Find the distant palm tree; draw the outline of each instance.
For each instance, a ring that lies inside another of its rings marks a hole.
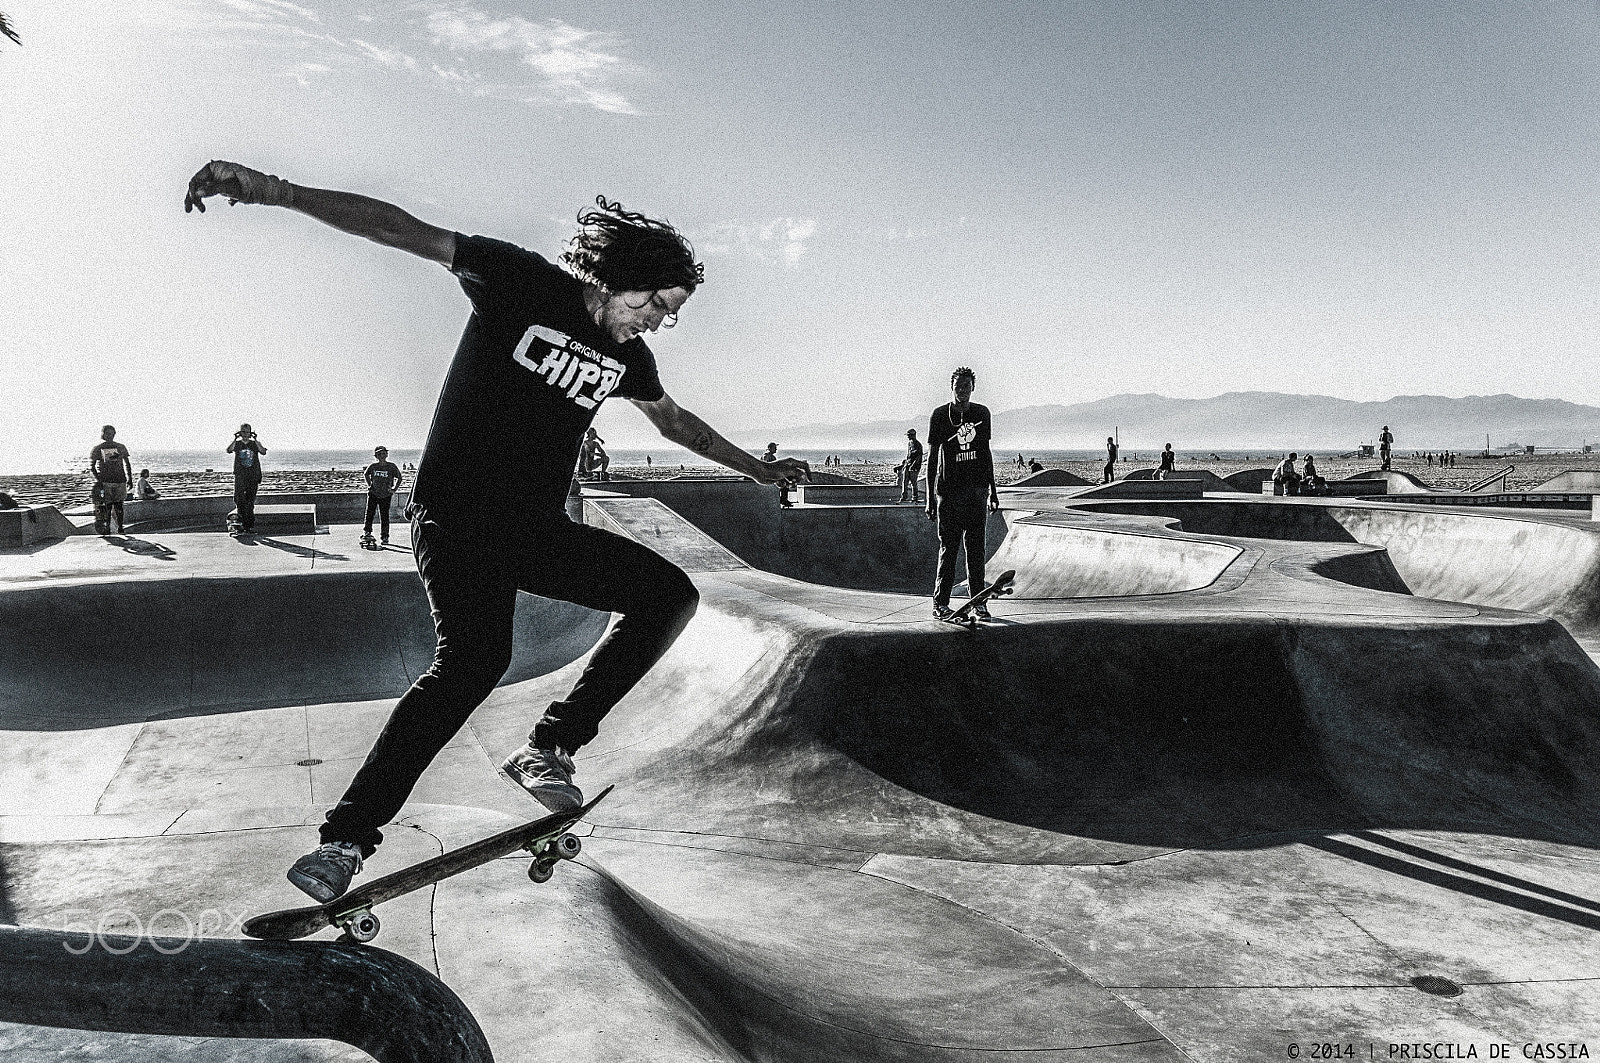
[[[9,21],[4,13],[0,11],[0,33],[19,45],[21,44],[20,37]]]

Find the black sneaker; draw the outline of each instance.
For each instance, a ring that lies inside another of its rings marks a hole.
[[[352,843],[335,842],[322,844],[319,848],[297,860],[287,872],[289,881],[320,903],[326,903],[342,895],[348,890],[351,880],[362,869],[363,861],[360,847]]]
[[[548,749],[537,747],[530,742],[507,758],[501,766],[504,773],[552,812],[571,811],[583,803],[582,792],[572,782],[575,766],[569,754],[559,747]]]

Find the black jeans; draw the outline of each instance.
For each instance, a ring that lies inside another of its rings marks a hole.
[[[236,480],[234,494],[238,521],[246,531],[253,529],[255,518],[254,505],[260,480]]]
[[[914,464],[908,462],[899,469],[900,489],[900,501],[907,501],[908,493],[911,497],[910,501],[919,501],[918,495],[919,491],[918,486],[921,467],[920,461]]]
[[[954,582],[958,550],[964,550],[970,595],[975,595],[986,587],[984,579],[987,508],[981,497],[976,504],[964,499],[959,502],[941,501],[937,508],[937,524],[939,545],[937,572],[933,596],[934,605],[948,606]]]
[[[433,665],[401,698],[365,762],[321,829],[322,841],[356,842],[368,856],[383,838],[379,829],[397,814],[425,769],[495,686],[512,661],[514,608],[518,590],[622,615],[594,652],[567,699],[551,704],[529,737],[536,745],[577,750],[595,737],[601,720],[667,650],[692,617],[700,595],[683,570],[632,539],[569,521],[559,511],[510,536],[501,521],[432,519],[419,507],[413,507],[412,538],[416,563],[430,603],[438,637]]]
[[[364,528],[365,533],[370,534],[372,530],[375,511],[381,514],[381,538],[387,542],[390,532],[390,512],[391,496],[380,496],[369,494],[367,501]]]

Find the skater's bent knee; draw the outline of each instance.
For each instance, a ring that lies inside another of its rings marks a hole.
[[[700,593],[691,579],[680,570],[674,569],[671,574],[652,585],[636,613],[640,615],[658,617],[680,628],[690,620],[696,611],[700,600]]]
[[[485,694],[493,689],[510,667],[512,655],[509,649],[502,653],[484,654],[466,654],[455,652],[442,652],[438,653],[429,672],[436,682],[464,688],[481,689]]]

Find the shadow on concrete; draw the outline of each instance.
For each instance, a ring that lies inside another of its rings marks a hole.
[[[103,537],[106,542],[118,546],[126,552],[161,560],[170,561],[177,559],[177,552],[162,544],[122,534]]]
[[[1354,831],[1353,835],[1373,845],[1384,846],[1411,858],[1406,859],[1328,837],[1299,839],[1301,844],[1425,884],[1543,917],[1557,920],[1591,930],[1600,930],[1600,903],[1454,858],[1366,831]],[[1503,883],[1496,886],[1468,875]],[[1526,893],[1543,894],[1549,900]]]
[[[267,546],[300,557],[311,559],[320,558],[330,560],[345,561],[349,560],[348,555],[307,547],[261,535],[249,534],[245,537],[254,544]]]
[[[1540,617],[1506,629],[1440,626],[1426,631],[1288,629],[1269,619],[1230,618],[1185,624],[1115,624],[996,626],[979,638],[928,640],[912,636],[829,639],[765,725],[777,736],[807,731],[872,774],[943,807],[1062,836],[1171,848],[1249,848],[1282,844],[1281,832],[1408,828],[1480,832],[1600,848],[1588,811],[1600,798],[1600,723],[1592,712],[1597,670],[1559,624]],[[949,852],[959,852],[972,822],[931,808],[912,831],[944,831]],[[1047,838],[1017,842],[1049,860]],[[1426,652],[1428,668],[1405,669],[1407,655]],[[922,852],[933,840],[926,838],[888,851]],[[803,799],[825,807],[831,800],[821,786]],[[852,844],[847,826],[832,844]]]
[[[0,728],[66,730],[251,709],[375,699],[401,694],[432,662],[436,638],[426,596],[413,571],[337,571],[261,577],[156,579],[73,585],[18,585],[0,593]],[[501,685],[541,676],[576,659],[589,650],[604,631],[607,615],[566,603],[519,594],[514,623],[514,657]],[[117,632],[120,665],[102,668],[89,664],[85,649],[100,644],[107,630]]]

